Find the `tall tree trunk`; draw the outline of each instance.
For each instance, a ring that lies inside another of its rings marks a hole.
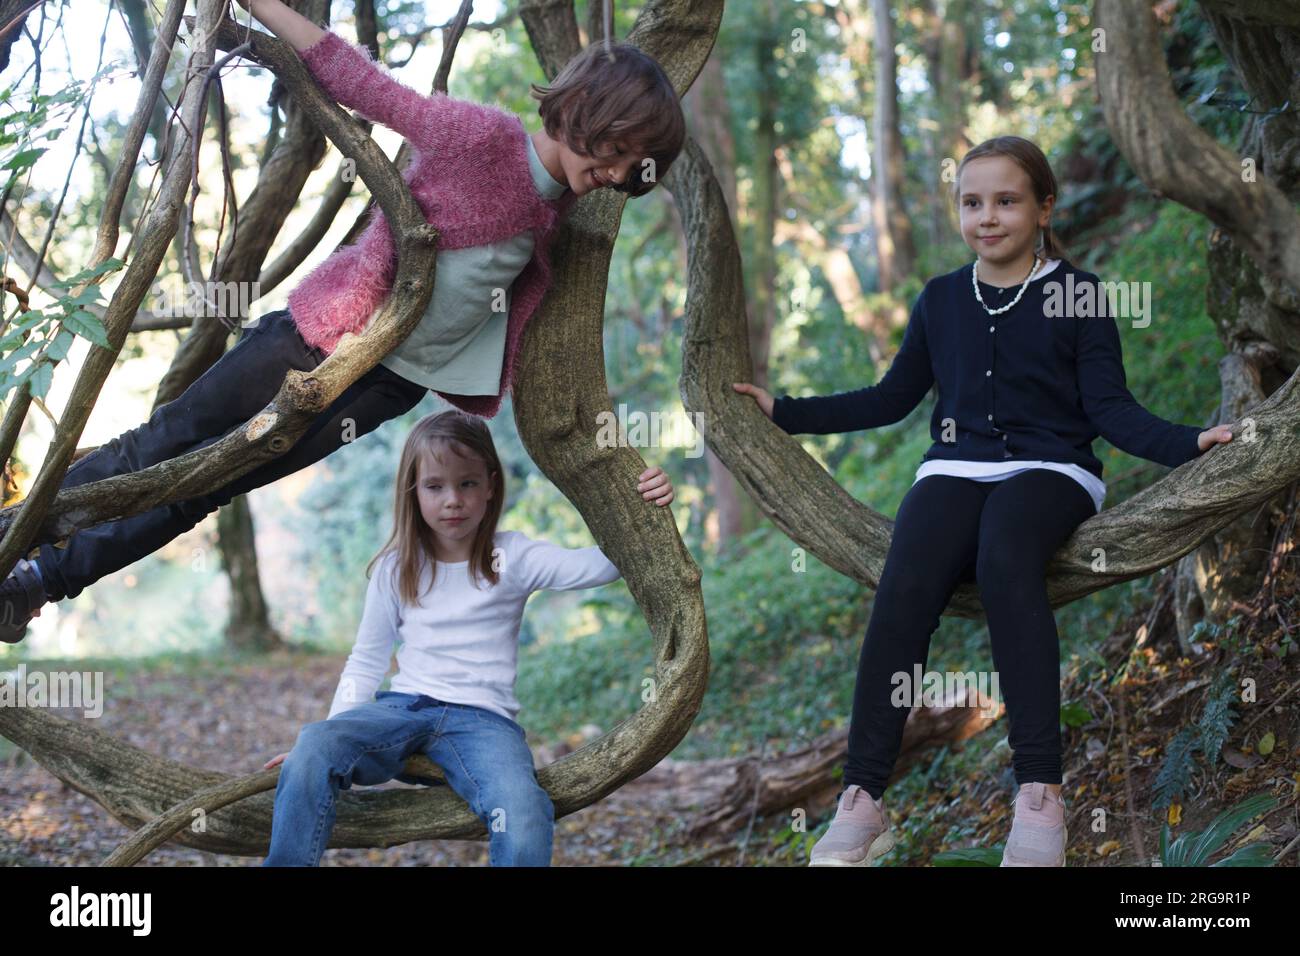
[[[231,648],[248,651],[268,651],[283,646],[283,640],[271,625],[258,571],[254,523],[246,495],[239,495],[217,512],[220,557],[231,586],[229,612],[224,639]]]
[[[754,206],[750,211],[750,267],[745,271],[750,300],[753,304],[749,326],[750,349],[753,360],[753,382],[763,388],[767,388],[770,341],[776,314],[775,289],[777,267],[774,245],[777,199],[775,108],[777,80],[773,49],[780,42],[773,0],[764,0],[756,12],[763,18],[764,30],[760,32],[755,49],[755,68],[759,86],[756,127],[753,139],[754,171]]]
[[[900,135],[897,97],[895,35],[888,0],[871,0],[875,63],[875,101],[872,158],[873,215],[879,268],[879,286],[882,291],[889,291],[915,268],[916,253],[909,219],[903,206],[904,155]]]
[[[1136,14],[1122,0],[1097,0],[1094,19],[1103,48],[1097,54],[1099,91],[1106,120],[1120,152],[1149,188],[1210,218],[1208,308],[1230,353],[1220,363],[1222,395],[1216,421],[1237,423],[1233,442],[1249,454],[1296,448],[1296,428],[1256,433],[1256,427],[1295,383],[1300,359],[1300,165],[1300,117],[1282,107],[1300,100],[1300,6],[1223,0],[1208,0],[1201,5],[1227,58],[1232,64],[1255,110],[1278,112],[1249,116],[1239,154],[1225,148],[1191,121],[1171,86],[1156,19],[1149,8],[1139,4]],[[1256,524],[1258,517],[1281,513],[1288,482],[1273,481],[1284,469],[1251,478],[1273,492],[1253,496],[1256,507],[1242,510],[1239,518],[1218,528],[1179,564],[1175,607],[1181,643],[1187,645],[1191,629],[1203,618],[1221,622],[1238,601],[1258,590],[1262,568],[1256,550],[1268,537]]]
[[[715,45],[690,93],[682,101],[689,131],[713,164],[734,228],[738,227],[738,202],[735,172],[735,148],[730,125],[731,117],[724,84],[721,45]],[[710,487],[713,510],[705,519],[705,538],[717,550],[725,550],[737,539],[757,524],[759,513],[748,496],[741,494],[739,485],[718,457],[706,445],[704,454],[710,477]]]
[[[1300,303],[1295,290],[1267,280],[1230,232],[1212,226],[1207,260],[1209,277],[1208,310],[1231,353],[1220,363],[1222,401],[1217,421],[1239,421],[1285,381],[1300,361]],[[1178,563],[1174,604],[1180,640],[1186,647],[1193,627],[1203,619],[1220,625],[1259,589],[1268,564],[1276,523],[1285,519],[1289,493],[1285,491],[1219,532]],[[1255,110],[1267,111],[1300,101],[1300,27],[1238,19],[1242,12],[1233,4],[1208,2],[1201,7]],[[1293,111],[1277,115],[1251,114],[1237,149],[1258,177],[1266,177],[1294,204],[1300,202],[1300,117]]]
[[[954,238],[950,194],[942,177],[945,162],[951,160],[954,173],[955,165],[972,144],[967,136],[965,109],[966,98],[962,93],[976,74],[977,55],[971,39],[977,34],[969,26],[970,0],[946,0],[941,10],[935,0],[926,0],[920,5],[926,28],[922,43],[926,60],[934,122],[928,140],[931,166],[926,179],[938,183],[940,188],[929,194],[927,223],[932,244],[937,247]]]
[[[270,622],[258,570],[253,516],[244,496],[239,496],[217,511],[217,545],[229,582],[231,596],[225,632],[226,641],[232,648],[271,650],[284,644]],[[258,216],[279,217],[272,190],[287,190],[287,214],[311,169],[298,170],[293,179],[284,180],[282,172],[295,156],[324,154],[324,139],[290,97],[281,95],[271,108],[271,130],[263,156],[258,184],[247,202],[239,205],[241,221],[252,220],[255,229]],[[154,409],[175,399],[225,352],[230,334],[226,325],[235,323],[236,317],[196,319],[186,340],[176,354],[155,395]],[[210,269],[215,277],[258,276],[278,227],[256,238],[248,231],[237,232],[235,242],[224,245],[222,259]],[[376,24],[372,2],[359,2],[356,6],[359,39],[376,56]],[[317,0],[296,4],[310,18],[329,8]],[[214,127],[218,106],[215,84],[209,92],[208,122]],[[186,256],[179,231],[174,242],[178,257]],[[283,108],[287,118],[281,126],[277,110]]]

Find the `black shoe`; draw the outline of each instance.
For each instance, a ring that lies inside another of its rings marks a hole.
[[[15,644],[21,641],[26,635],[28,625],[31,619],[47,601],[46,593],[33,563],[25,559],[20,559],[8,578],[0,586],[0,642]]]

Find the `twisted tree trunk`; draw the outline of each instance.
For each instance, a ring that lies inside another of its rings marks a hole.
[[[604,376],[601,332],[609,256],[619,227],[624,196],[607,192],[584,197],[569,214],[552,248],[554,282],[525,336],[514,405],[520,436],[539,466],[578,507],[599,545],[622,572],[650,627],[655,649],[655,677],[642,687],[641,706],[605,735],[537,772],[559,816],[575,812],[649,769],[678,744],[698,712],[708,677],[708,646],[698,569],[684,547],[669,513],[639,498],[634,478],[645,466],[632,448],[597,446],[598,413],[612,411]],[[147,753],[94,728],[30,708],[2,708],[0,733],[28,751],[43,766],[130,826],[141,826],[203,792],[225,793],[232,778]],[[393,293],[363,336],[345,336],[336,352],[311,375],[285,384],[333,398],[347,373],[358,378],[408,332],[429,299],[433,257],[416,243],[425,224],[408,193],[367,173],[379,167],[397,173],[334,104],[326,103],[287,47],[258,39],[250,52],[277,72],[297,98],[312,99],[327,133],[356,163],[400,240],[398,276]],[[450,787],[343,791],[330,847],[385,847],[414,840],[482,836],[484,826]],[[114,479],[59,494],[41,531],[50,535],[151,503],[193,495],[198,485],[189,469],[201,461],[223,484],[236,469],[224,440],[205,450],[133,475]],[[710,52],[722,17],[721,0],[648,3],[627,39],[657,58],[681,95],[688,88]],[[187,827],[175,837],[185,845],[217,852],[260,856],[268,847],[273,794],[264,791],[201,816],[203,828]],[[522,15],[542,67],[551,78],[579,48],[571,4],[524,3]],[[281,417],[298,427],[297,406],[274,405],[234,436],[247,448],[255,444],[243,433],[286,433]],[[408,773],[428,777],[438,774],[426,758],[411,758]],[[230,23],[219,35],[222,44],[244,41]],[[265,778],[253,774],[250,789],[265,785]],[[172,480],[183,486],[179,495],[165,487]]]
[[[1171,86],[1154,18],[1147,3],[1099,0],[1095,19],[1104,32],[1105,50],[1097,54],[1098,75],[1106,119],[1124,156],[1148,186],[1210,217],[1208,308],[1227,351],[1219,366],[1223,394],[1217,420],[1208,424],[1244,421],[1300,367],[1300,132],[1300,112],[1282,107],[1300,102],[1300,3],[1262,4],[1204,0],[1200,6],[1253,105],[1236,155],[1213,141],[1188,119]],[[1286,481],[1232,523],[1213,534],[1177,564],[1175,610],[1180,641],[1186,646],[1191,629],[1203,618],[1220,624],[1260,586],[1273,536],[1271,516],[1284,513]],[[1283,440],[1298,441],[1294,430]]]

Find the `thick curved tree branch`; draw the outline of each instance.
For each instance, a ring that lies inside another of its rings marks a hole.
[[[1099,89],[1105,120],[1122,154],[1150,189],[1204,215],[1231,234],[1266,276],[1276,282],[1286,281],[1300,295],[1300,215],[1286,195],[1259,169],[1251,182],[1243,173],[1243,158],[1216,142],[1186,115],[1168,76],[1154,16],[1146,0],[1096,0],[1094,21],[1104,32],[1105,51],[1095,53]],[[1239,3],[1232,5],[1261,15],[1264,4]]]
[[[181,227],[174,241],[188,289],[206,290],[207,279],[231,289],[230,283],[246,284],[257,279],[272,243],[296,205],[306,181],[325,153],[327,144],[321,130],[296,96],[285,97],[286,122],[280,136],[259,170],[258,179],[246,200],[240,204],[230,246],[211,250],[212,266],[205,271],[194,243],[191,219],[198,184],[192,189],[190,202],[182,209]],[[184,338],[156,391],[153,409],[177,397],[226,352],[230,334],[239,318],[221,314],[221,307],[213,302],[198,311],[189,334]],[[229,40],[233,20],[221,21],[217,43],[227,59],[253,34],[247,34],[234,43]],[[328,6],[325,0],[312,0],[303,7],[308,16],[322,15]],[[224,135],[216,136],[223,171],[229,170],[229,157]],[[233,186],[227,177],[224,181],[223,205],[235,205]],[[219,83],[214,83],[220,115],[225,116],[224,98]],[[207,82],[215,79],[216,68],[207,71]],[[196,154],[202,143],[195,143],[190,152]],[[266,290],[258,289],[255,296],[264,295]]]
[[[740,257],[720,189],[703,152],[690,140],[665,181],[681,209],[688,245],[688,291],[681,391],[685,408],[699,419],[706,442],[765,513],[792,540],[841,573],[873,589],[877,586],[889,545],[893,522],[849,495],[796,440],[766,418],[751,399],[733,391],[731,383],[751,380]],[[1117,583],[1147,575],[1193,550],[1201,541],[1300,477],[1300,371],[1248,414],[1249,428],[1233,421],[1235,439],[1178,468],[1146,490],[1084,522],[1048,564],[1049,601],[1056,607]],[[976,584],[959,585],[947,613],[968,617],[983,616]]]
[[[6,576],[22,554],[30,549],[70,464],[86,420],[124,342],[127,329],[157,271],[177,220],[175,207],[188,183],[188,166],[173,165],[165,178],[159,203],[144,226],[138,256],[129,264],[108,308],[105,326],[110,349],[93,348],[72,390],[65,415],[56,429],[54,440],[19,514],[4,525],[4,536],[0,543],[0,576]],[[155,87],[144,86],[132,123],[133,153],[124,152],[122,162],[133,168],[153,101],[144,102],[151,92],[155,98],[161,83],[161,71]],[[103,223],[91,263],[105,262],[116,236],[116,226]],[[190,62],[202,69],[211,63],[212,39],[205,32],[196,45]],[[188,84],[182,114],[192,125],[201,108],[196,84]],[[200,0],[200,23],[210,29],[220,15],[222,0]],[[170,8],[162,31],[173,31],[177,11]],[[155,60],[151,60],[149,78],[154,78]],[[154,58],[163,60],[158,71],[165,67],[166,53]],[[8,422],[20,423],[16,412]],[[2,450],[12,454],[12,442]]]
[[[142,512],[162,504],[194,497],[224,485],[289,450],[318,414],[405,338],[417,323],[432,294],[436,234],[392,164],[369,136],[335,103],[322,93],[290,46],[256,31],[249,36],[227,19],[209,30],[216,44],[233,47],[249,39],[249,57],[270,67],[287,83],[294,97],[345,155],[355,160],[357,171],[378,200],[394,233],[398,260],[392,292],[361,336],[345,334],[332,354],[309,375],[292,369],[274,400],[250,421],[210,446],[144,470],[60,491],[44,511],[39,527],[25,530],[23,551],[39,543],[58,540],[82,528]],[[189,167],[186,139],[180,139],[163,188],[166,202],[160,202],[146,230],[146,242],[153,243],[152,269],[128,272],[107,311],[114,357],[126,335],[121,317],[134,313],[156,271],[167,242],[175,231]],[[68,407],[89,409],[103,381],[100,375],[93,393],[80,396],[76,388]],[[0,530],[15,525],[14,512],[28,506],[28,502],[0,511]],[[97,357],[92,351],[87,369]]]
[[[135,109],[128,124],[118,165],[110,180],[89,264],[92,268],[112,257],[116,249],[121,211],[130,185],[132,172],[152,115],[152,106],[157,100],[165,73],[171,47],[175,40],[184,6],[183,0],[169,0],[159,27],[158,42],[149,61]],[[43,262],[43,256],[20,235],[6,208],[0,208],[0,226],[4,236],[13,238],[9,252],[29,276],[29,286],[53,282],[53,276]],[[0,462],[11,458],[21,426],[30,407],[30,390],[24,386],[9,403],[0,430]],[[16,560],[7,561],[4,548],[0,548],[0,573],[6,574]],[[95,312],[103,321],[103,311],[96,307]],[[74,448],[77,440],[74,435],[71,444]]]
[[[643,692],[644,705],[604,736],[537,772],[559,815],[575,812],[650,768],[679,742],[697,713],[707,681],[708,651],[699,571],[682,544],[669,513],[642,500],[633,489],[642,464],[635,450],[597,446],[598,412],[611,410],[604,374],[601,329],[608,261],[626,196],[594,194],[577,202],[553,247],[554,283],[526,334],[514,405],[522,439],[542,469],[578,507],[600,546],[619,567],[650,624],[656,647],[656,676]],[[201,790],[232,782],[223,775],[187,767],[135,749],[103,732],[31,709],[0,709],[0,734],[18,743],[50,771],[105,806],[118,820],[135,827],[171,810]],[[329,846],[389,846],[420,839],[477,837],[484,833],[483,825],[448,787],[413,790],[344,791],[339,795],[337,824]],[[681,93],[690,85],[711,50],[722,15],[721,1],[668,0],[647,5],[628,39],[655,55]],[[180,831],[177,841],[216,852],[265,854],[273,797],[262,792],[208,814],[205,832]],[[563,51],[538,52],[545,62],[563,62]]]

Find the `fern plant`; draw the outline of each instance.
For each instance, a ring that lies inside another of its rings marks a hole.
[[[1248,820],[1273,808],[1277,802],[1271,795],[1259,794],[1244,799],[1217,816],[1204,831],[1184,833],[1170,844],[1169,839],[1170,831],[1167,821],[1162,828],[1160,846],[1161,865],[1169,867],[1206,866],[1206,861],[1226,844],[1237,829]],[[1230,855],[1209,866],[1222,867],[1255,866],[1273,866],[1270,846],[1266,843],[1258,841],[1240,848]]]
[[[1194,754],[1199,744],[1195,726],[1188,726],[1179,731],[1170,742],[1163,762],[1157,773],[1154,789],[1153,809],[1168,808],[1174,800],[1181,798],[1187,789],[1195,766]]]
[[[1158,809],[1166,808],[1183,796],[1187,789],[1195,766],[1195,754],[1198,750],[1204,753],[1211,769],[1216,765],[1219,752],[1226,741],[1238,716],[1232,707],[1236,692],[1236,683],[1231,669],[1226,669],[1217,675],[1210,688],[1199,721],[1179,731],[1171,741],[1156,778],[1153,808]]]
[[[1236,692],[1236,683],[1230,670],[1224,670],[1218,674],[1212,686],[1199,723],[1200,736],[1199,745],[1212,769],[1216,764],[1219,752],[1226,741],[1238,716],[1232,707]]]

